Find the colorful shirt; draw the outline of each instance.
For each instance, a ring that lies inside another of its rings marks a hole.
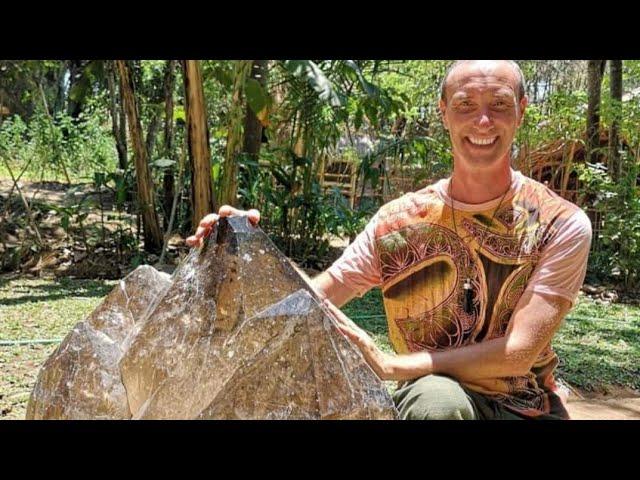
[[[374,216],[364,230],[327,271],[332,277],[359,296],[374,287],[381,287],[388,324],[390,341],[397,353],[441,350],[461,347],[504,336],[520,297],[527,290],[566,298],[574,305],[585,275],[591,239],[591,223],[584,212],[543,185],[512,169],[512,184],[506,196],[480,204],[465,204],[451,199],[447,194],[448,178],[418,191],[409,193],[383,206]],[[549,343],[541,353],[527,375],[478,380],[463,385],[491,397],[527,417],[557,412],[563,416],[564,409],[554,393],[557,389],[553,374],[559,359]],[[470,281],[472,288],[472,308],[465,308],[464,283]]]

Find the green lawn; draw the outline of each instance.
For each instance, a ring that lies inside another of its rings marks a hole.
[[[64,337],[76,323],[93,310],[113,287],[116,281],[76,280],[64,279],[55,280],[5,276],[0,276],[0,341],[13,340],[54,339]],[[36,379],[39,368],[46,359],[56,349],[56,344],[35,344],[29,345],[0,346],[0,418],[16,419],[24,418],[28,397]]]
[[[640,308],[627,305],[603,305],[582,296],[579,303],[571,313],[556,337],[554,345],[561,359],[560,377],[574,386],[587,390],[613,385],[640,389]],[[4,275],[0,277],[0,341],[47,339],[63,338],[73,326],[91,312],[114,286],[117,281],[57,279],[38,279]],[[27,401],[40,367],[55,348],[56,344],[36,344],[32,345],[0,345],[0,418],[24,418]],[[374,289],[363,297],[351,302],[342,309],[372,335],[382,349],[390,352],[391,348],[386,336],[387,328],[383,314],[381,292]]]

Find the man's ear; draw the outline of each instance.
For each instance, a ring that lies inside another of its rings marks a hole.
[[[520,100],[519,105],[519,112],[518,127],[520,127],[523,121],[526,108],[528,105],[528,98],[525,94]]]
[[[442,121],[446,130],[449,130],[448,121],[446,117],[446,104],[441,98],[439,101],[439,108],[441,115]]]

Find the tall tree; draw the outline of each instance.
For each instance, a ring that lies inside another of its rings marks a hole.
[[[598,154],[597,150],[600,145],[600,115],[601,93],[601,88],[606,62],[606,60],[588,60],[588,98],[587,121],[587,145],[588,161],[592,163],[596,162],[598,158]]]
[[[69,115],[76,120],[81,112],[89,90],[89,85],[90,83],[85,70],[90,61],[84,60],[72,60],[70,63],[69,73],[70,71],[69,82],[68,103],[67,107]]]
[[[201,70],[199,60],[185,60],[182,62],[185,93],[185,98],[187,125],[188,149],[191,163],[192,187],[192,222],[194,226],[207,214],[215,210],[213,196],[210,157],[209,139],[206,110]]]
[[[122,95],[116,91],[116,66],[114,61],[109,61],[107,67],[107,82],[109,93],[109,108],[112,120],[112,132],[115,140],[118,157],[118,163],[121,170],[126,171],[128,164],[126,134],[126,116],[123,104],[121,100]]]
[[[175,74],[176,60],[168,60],[165,67],[163,88],[165,101],[164,146],[164,155],[168,158],[173,158],[173,142],[174,110],[173,95],[175,83]],[[169,167],[164,170],[163,181],[163,208],[165,213],[164,218],[164,229],[168,228],[170,212],[172,207],[174,192],[174,175],[173,168]]]
[[[120,81],[123,105],[126,112],[134,154],[139,208],[142,215],[145,250],[153,253],[160,252],[162,247],[162,236],[156,212],[154,195],[150,169],[148,163],[148,155],[143,137],[138,107],[135,95],[135,88],[129,65],[124,60],[116,60]]]
[[[233,77],[233,89],[232,102],[229,113],[226,153],[222,171],[223,173],[220,194],[220,204],[237,205],[238,172],[237,157],[242,145],[243,135],[243,111],[244,113],[243,93],[245,82],[253,65],[253,61],[240,60],[235,62]]]
[[[257,160],[259,153],[262,141],[263,126],[262,122],[258,119],[257,114],[250,106],[247,100],[244,122],[244,134],[243,147],[242,151],[254,160]],[[252,65],[250,78],[258,82],[263,89],[266,89],[267,81],[267,60],[254,60]]]
[[[615,182],[619,179],[621,172],[619,149],[619,127],[622,111],[622,98],[623,94],[622,77],[623,64],[622,60],[610,60],[610,93],[612,108],[612,116],[609,135],[609,169]]]

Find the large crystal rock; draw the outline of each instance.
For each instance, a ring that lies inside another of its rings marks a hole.
[[[279,252],[260,229],[251,226],[244,216],[221,220],[218,228],[201,250],[194,250],[174,274],[171,285],[163,288],[138,322],[131,322],[127,335],[120,336],[119,376],[115,374],[113,364],[108,364],[110,384],[86,374],[84,389],[121,407],[111,418],[158,419],[258,419],[396,418],[396,410],[383,384],[365,362],[359,351],[342,335],[308,283],[287,258]],[[73,331],[64,342],[76,337],[75,344],[80,351],[108,324],[94,324],[94,331]],[[91,360],[81,354],[75,364],[59,362],[60,378],[68,378],[70,371],[84,371]],[[48,391],[49,382],[40,378],[35,390]],[[82,418],[99,418],[97,410],[93,416],[85,407]]]
[[[28,404],[26,419],[128,419],[131,415],[119,369],[119,363],[123,352],[122,348],[126,338],[133,330],[136,323],[146,317],[145,313],[152,308],[154,300],[171,284],[169,275],[158,271],[148,266],[140,266],[119,283],[85,321],[79,322],[46,361],[40,371]]]

